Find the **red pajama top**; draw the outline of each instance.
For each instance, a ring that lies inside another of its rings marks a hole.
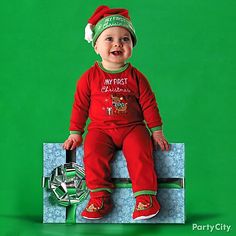
[[[144,124],[144,119],[149,129],[161,129],[162,123],[155,97],[145,76],[130,64],[126,64],[120,71],[108,71],[102,67],[101,63],[96,62],[95,65],[85,72],[78,81],[74,98],[74,101],[70,123],[70,131],[75,131],[83,133],[87,118],[89,117],[91,121],[88,127],[88,130],[96,128],[105,129],[129,126],[139,124]]]

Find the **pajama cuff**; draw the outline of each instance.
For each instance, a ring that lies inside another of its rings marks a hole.
[[[75,134],[82,135],[82,132],[80,131],[70,131],[70,134]]]
[[[158,126],[156,127],[150,128],[151,132],[158,131],[158,130],[162,130],[162,126]]]
[[[142,195],[155,195],[158,193],[156,191],[146,190],[141,190],[143,191],[139,191],[134,193],[134,197],[136,197]]]
[[[90,192],[95,192],[106,191],[110,193],[112,193],[112,189],[108,188],[98,188],[96,189],[90,190]]]

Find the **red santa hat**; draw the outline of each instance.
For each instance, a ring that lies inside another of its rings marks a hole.
[[[114,8],[112,9],[107,6],[99,6],[95,11],[88,21],[88,23],[85,29],[85,39],[90,43],[91,41],[93,46],[94,46],[99,35],[106,29],[110,27],[123,27],[127,29],[130,33],[132,38],[133,44],[134,47],[138,39],[136,37],[134,28],[131,21],[130,20],[129,14],[127,9],[118,8]]]

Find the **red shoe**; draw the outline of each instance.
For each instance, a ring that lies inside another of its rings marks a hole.
[[[136,202],[135,209],[133,213],[133,219],[136,220],[142,220],[151,218],[158,214],[159,210],[160,210],[160,206],[157,200],[156,196],[152,195],[141,195],[136,197]]]
[[[106,215],[112,210],[113,206],[111,198],[106,196],[107,197],[101,197],[91,198],[88,203],[86,208],[85,208],[81,214],[82,217],[86,219],[100,219],[104,217]]]

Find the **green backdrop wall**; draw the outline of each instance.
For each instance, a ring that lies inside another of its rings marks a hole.
[[[66,1],[22,0],[3,0],[0,4],[0,114],[1,182],[0,235],[63,235],[67,233],[73,235],[93,235],[104,234],[127,235],[131,234],[142,235],[205,234],[206,231],[192,231],[192,224],[206,225],[219,223],[232,225],[231,233],[236,230],[233,216],[236,210],[235,197],[235,156],[234,152],[235,138],[235,111],[236,71],[235,60],[236,48],[235,44],[236,0],[163,0],[95,1],[89,0],[85,1],[73,0]],[[164,123],[164,132],[170,142],[184,142],[186,146],[186,207],[187,221],[185,225],[77,225],[73,226],[59,225],[42,225],[42,191],[41,187],[42,167],[42,142],[63,142],[67,136],[72,102],[76,82],[80,75],[99,59],[91,47],[84,39],[84,27],[95,8],[101,4],[116,7],[128,8],[138,36],[138,43],[134,50],[131,63],[142,71],[148,78],[156,95]]]

